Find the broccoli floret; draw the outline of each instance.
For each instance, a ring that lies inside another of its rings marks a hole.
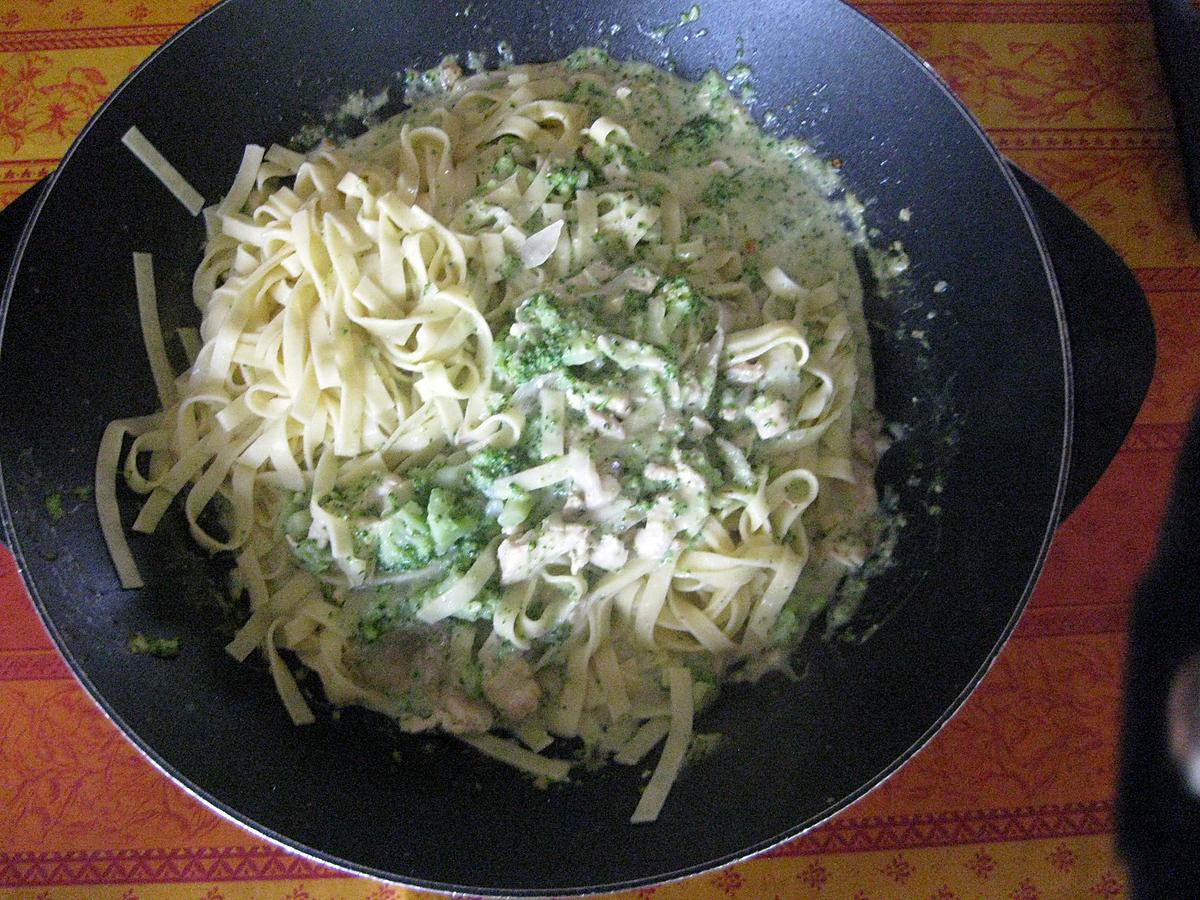
[[[368,490],[379,485],[382,479],[380,473],[369,473],[345,484],[335,486],[330,492],[320,499],[320,505],[334,514],[347,517],[364,511],[362,507],[364,496]],[[377,503],[372,502],[371,508],[365,511],[374,512]]]
[[[595,359],[595,326],[591,317],[580,307],[561,304],[556,296],[544,292],[531,295],[516,311],[516,319],[524,328],[500,341],[497,346],[497,372],[518,385],[542,375]]]
[[[493,172],[501,179],[508,178],[516,169],[517,165],[515,159],[509,153],[505,153],[498,157],[493,166]]]
[[[303,541],[308,535],[312,522],[312,517],[306,504],[285,513],[280,520],[284,534],[297,542]]]
[[[55,491],[46,495],[44,503],[47,513],[53,523],[58,523],[64,518],[66,514],[63,503],[63,493]]]
[[[524,468],[524,462],[521,458],[521,454],[514,450],[488,447],[475,454],[470,460],[471,468],[467,475],[468,482],[481,493],[485,493],[492,483],[498,479],[514,474]]]
[[[539,292],[532,295],[523,302],[516,312],[516,317],[519,322],[526,324],[535,325],[545,331],[556,332],[566,327],[567,322],[554,294]]]
[[[682,276],[661,279],[653,294],[663,300],[667,321],[672,328],[679,323],[693,323],[707,315],[713,308],[712,302],[703,295],[695,291],[687,279]]]
[[[644,152],[637,148],[615,143],[603,145],[589,143],[580,148],[577,153],[581,161],[594,175],[595,184],[605,183],[604,168],[610,164],[622,165],[629,171],[647,168],[658,171],[661,167],[651,163],[650,159]],[[588,183],[593,183],[591,177]]]
[[[165,659],[176,658],[180,652],[181,640],[177,638],[148,638],[139,632],[129,638],[127,648],[130,653],[141,655],[149,655]]]
[[[564,342],[557,338],[551,337],[538,342],[519,347],[502,342],[497,353],[497,370],[515,384],[522,384],[542,375],[563,367],[562,357],[566,348]]]
[[[428,507],[427,521],[435,549],[439,555],[444,554],[456,541],[474,532],[481,522],[481,512],[478,505],[470,502],[462,495],[458,495],[439,487],[431,491]]]
[[[729,129],[729,125],[707,115],[702,115],[686,121],[664,145],[663,149],[667,154],[681,155],[696,154],[706,149]]]
[[[685,754],[685,765],[690,765],[712,754],[724,743],[725,737],[720,733],[702,733],[693,735]]]
[[[702,296],[698,295],[684,276],[676,276],[662,279],[655,288],[655,295],[662,297],[668,310],[677,310],[682,313],[693,314],[699,311],[703,305]]]
[[[709,206],[720,206],[735,196],[738,192],[735,179],[726,175],[718,174],[711,181],[701,196],[702,201]]]
[[[474,621],[480,619],[491,619],[502,598],[502,592],[496,587],[490,585],[484,587],[474,598],[452,614],[454,617],[465,621]]]
[[[451,574],[460,576],[472,567],[493,537],[500,532],[495,520],[482,518],[475,531],[459,539],[451,548],[445,558],[448,570]]]
[[[415,468],[406,473],[412,492],[412,498],[422,506],[427,505],[430,493],[435,485],[435,476],[445,465],[444,461],[436,459],[424,467]]]
[[[651,204],[659,204],[665,195],[667,189],[661,184],[654,184],[649,186],[638,189],[637,193],[644,202]]]
[[[503,507],[496,520],[502,529],[508,529],[515,528],[527,519],[533,510],[534,499],[532,494],[516,485],[511,485]]]
[[[304,539],[292,544],[292,552],[299,564],[307,571],[315,575],[320,574],[328,570],[332,564],[332,555],[330,549],[327,545],[322,545],[313,539]]]
[[[796,591],[785,602],[770,631],[769,640],[775,646],[785,647],[793,643],[803,626],[825,606],[826,602],[824,597],[811,596]]]
[[[548,173],[547,178],[553,191],[568,197],[572,196],[577,189],[580,176],[580,171],[568,168],[557,168]]]
[[[567,321],[559,308],[553,295],[545,293],[537,293],[528,298],[517,310],[516,317],[521,324],[529,326],[520,337],[503,339],[497,346],[497,370],[511,381],[520,384],[563,367],[563,355],[569,346]]]
[[[385,587],[381,587],[375,598],[368,603],[361,616],[358,627],[359,638],[370,643],[401,625],[416,622],[416,613],[428,595],[428,586],[404,593]]]
[[[565,68],[571,71],[575,71],[595,67],[606,63],[610,58],[608,52],[598,47],[586,47],[577,49],[568,55],[564,61]]]
[[[504,259],[498,267],[498,273],[502,279],[507,280],[511,278],[520,271],[522,265],[521,261],[518,257],[511,255],[506,255]]]
[[[390,571],[407,571],[427,567],[432,560],[435,546],[426,517],[425,511],[416,501],[410,501],[399,509],[392,519],[389,527],[383,530],[379,539],[379,566]]]

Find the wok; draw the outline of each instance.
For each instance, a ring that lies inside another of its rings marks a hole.
[[[1087,365],[1073,377],[1065,312],[1045,245],[1017,180],[947,88],[908,50],[860,14],[834,0],[706,1],[700,19],[661,37],[654,26],[679,22],[679,3],[621,1],[533,5],[477,0],[464,7],[384,0],[229,0],[184,29],[127,80],[83,131],[45,188],[22,236],[6,292],[0,379],[0,437],[5,531],[38,609],[79,679],[118,726],[163,771],[212,807],[273,840],[344,868],[422,887],[485,894],[572,894],[631,887],[694,873],[756,853],[823,821],[894,772],[943,725],[988,669],[1028,599],[1065,501],[1077,502],[1119,445],[1143,396],[1153,359],[1153,338],[1143,301],[1094,303],[1128,283],[1102,278],[1098,295],[1082,289],[1090,273],[1077,273],[1072,339]],[[670,61],[688,78],[744,60],[752,69],[756,116],[771,109],[781,131],[803,136],[840,167],[881,241],[902,240],[914,264],[903,286],[867,301],[882,408],[902,436],[879,468],[880,487],[894,489],[906,521],[891,569],[873,580],[861,613],[842,638],[805,646],[805,677],[730,688],[697,728],[727,736],[716,752],[686,769],[656,824],[630,826],[641,772],[613,765],[547,791],[447,740],[395,736],[376,717],[351,711],[300,730],[292,727],[264,672],[226,657],[209,566],[190,547],[178,520],[132,546],[148,584],[142,591],[120,591],[92,510],[52,523],[43,507],[47,492],[90,483],[96,446],[107,421],[154,410],[154,389],[141,345],[129,253],[154,253],[165,328],[190,321],[190,275],[200,256],[203,229],[121,145],[120,136],[135,123],[212,203],[226,187],[247,142],[283,141],[309,123],[323,123],[352,90],[398,89],[404,67],[432,67],[444,53],[491,49],[508,40],[518,62],[559,58],[580,45],[605,44],[615,56]],[[133,632],[182,635],[183,653],[171,662],[129,655],[124,644]],[[1074,232],[1072,266],[1099,240],[1051,202],[1046,208]],[[1082,452],[1068,487],[1073,402],[1084,403]]]

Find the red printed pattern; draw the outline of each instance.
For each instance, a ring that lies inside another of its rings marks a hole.
[[[1108,801],[1051,806],[912,816],[875,817],[866,819],[834,819],[820,828],[770,851],[769,856],[804,856],[831,853],[861,852],[1066,837],[1075,837],[1109,833],[1112,828],[1112,805]]]
[[[7,143],[8,149],[15,153],[21,149],[27,136],[42,133],[65,141],[79,131],[97,106],[113,88],[97,68],[79,66],[70,68],[61,80],[48,82],[44,77],[52,67],[52,59],[41,55],[24,55],[0,64],[0,147]]]
[[[142,46],[155,47],[164,42],[183,26],[179,24],[141,25],[82,28],[67,30],[33,30],[16,33],[0,34],[0,52],[36,52]]]
[[[272,846],[262,845],[248,847],[212,848],[185,848],[162,850],[123,850],[92,852],[0,854],[0,887],[25,887],[76,884],[105,884],[264,880],[344,877],[341,873],[315,862]]]
[[[282,849],[265,844],[246,847],[186,848],[55,853],[51,852],[0,853],[0,887],[28,887],[73,884],[106,884],[262,880],[339,877],[341,873]],[[817,856],[823,854],[954,846],[964,844],[1079,837],[1108,833],[1112,827],[1112,808],[1107,802],[1066,806],[908,817],[835,820],[817,830],[768,852],[765,857]],[[888,875],[902,884],[914,870],[901,851],[888,864]],[[743,877],[733,868],[712,876],[728,893],[739,888]],[[828,873],[817,861],[804,870],[801,877],[816,889]]]
[[[63,658],[53,651],[38,650],[25,652],[0,652],[0,681],[29,681],[66,679],[72,676]]]

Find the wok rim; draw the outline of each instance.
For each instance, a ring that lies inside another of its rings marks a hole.
[[[1032,205],[1005,160],[972,113],[933,68],[889,30],[845,0],[835,1],[890,43],[935,86],[980,142],[1014,197],[1036,249],[1056,319],[1063,376],[1063,429],[1057,481],[1041,542],[1014,610],[978,669],[935,721],[892,761],[861,786],[797,825],[724,856],[673,870],[602,884],[510,889],[494,886],[453,884],[403,876],[335,856],[270,829],[212,795],[180,773],[135,732],[112,707],[68,649],[31,576],[10,508],[2,458],[0,462],[0,531],[12,554],[19,574],[41,622],[70,671],[99,710],[151,766],[209,810],[280,849],[351,876],[363,876],[393,884],[457,897],[480,896],[542,897],[600,895],[675,882],[704,873],[717,871],[760,855],[813,830],[845,810],[887,781],[940,732],[983,681],[1012,635],[1029,602],[1044,565],[1058,525],[1069,473],[1074,423],[1074,391],[1073,370],[1065,310],[1057,277]],[[130,72],[104,100],[80,130],[41,189],[16,246],[0,299],[0,352],[2,356],[6,323],[17,275],[34,228],[50,194],[81,143],[119,95],[156,60],[195,27],[227,5],[246,0],[223,0],[184,25]]]

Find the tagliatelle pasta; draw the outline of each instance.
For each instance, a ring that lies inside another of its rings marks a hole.
[[[138,256],[138,286],[150,358],[164,407],[160,417],[113,424],[98,461],[97,494],[127,432],[135,438],[124,460],[126,484],[146,498],[132,528],[151,533],[176,500],[199,547],[234,557],[233,592],[247,600],[247,620],[227,649],[239,660],[260,651],[295,722],[314,718],[285,654],[316,673],[329,702],[370,707],[410,730],[456,733],[481,752],[551,781],[568,777],[571,755],[635,764],[664,745],[632,820],[655,820],[690,751],[694,722],[726,679],[785,669],[800,636],[861,568],[879,533],[873,474],[877,428],[853,244],[825,197],[810,153],[757,130],[714,74],[692,85],[646,65],[612,63],[600,51],[581,51],[564,61],[462,76],[450,61],[436,74],[445,82],[396,118],[339,147],[327,143],[308,153],[249,146],[227,197],[203,211],[209,240],[192,285],[201,328],[180,333],[191,367],[171,381],[154,309],[149,257]],[[127,548],[111,533],[116,514],[111,483],[102,492],[106,528],[126,586],[138,583]]]

